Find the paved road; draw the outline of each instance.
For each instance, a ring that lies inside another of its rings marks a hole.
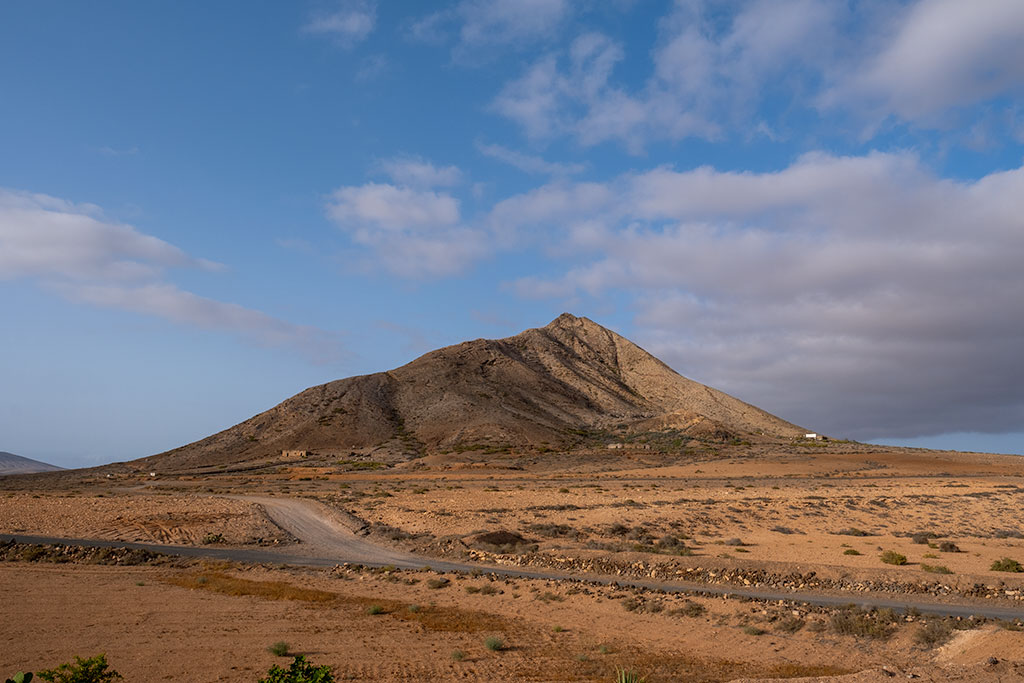
[[[735,596],[766,600],[784,600],[824,606],[839,606],[854,603],[865,607],[890,608],[901,611],[912,608],[924,613],[963,617],[976,616],[997,619],[1024,619],[1024,607],[1005,607],[969,602],[965,600],[943,601],[926,596],[908,595],[904,598],[841,592],[831,593],[723,586],[677,581],[665,581],[576,574],[549,570],[500,567],[471,563],[447,561],[420,556],[375,544],[356,534],[353,522],[323,505],[312,500],[260,497],[244,497],[262,506],[273,521],[302,541],[301,545],[282,548],[253,549],[219,548],[215,546],[182,546],[89,539],[80,539],[0,534],[0,542],[15,540],[28,543],[81,545],[91,547],[128,547],[184,557],[200,557],[232,561],[310,566],[332,566],[345,562],[379,567],[387,565],[414,570],[426,566],[442,571],[463,571],[480,570],[511,578],[533,578],[549,580],[580,580],[603,584],[715,596]]]

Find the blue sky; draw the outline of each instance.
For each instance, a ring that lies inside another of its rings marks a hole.
[[[133,458],[172,448],[236,423],[315,383],[396,367],[433,348],[471,338],[500,337],[545,324],[564,310],[589,317],[633,339],[681,372],[817,431],[864,440],[1024,454],[1024,5],[1016,0],[856,2],[824,0],[420,2],[326,1],[283,3],[7,2],[0,12],[0,449],[72,467]]]

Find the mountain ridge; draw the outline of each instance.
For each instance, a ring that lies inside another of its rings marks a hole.
[[[65,469],[51,464],[21,456],[8,452],[0,451],[0,476],[15,474],[23,474],[43,472],[60,471]]]
[[[137,462],[179,468],[229,464],[272,457],[286,451],[312,451],[329,455],[368,454],[399,459],[473,446],[550,450],[578,445],[580,432],[618,428],[674,429],[686,435],[722,439],[754,434],[792,438],[804,430],[749,404],[682,376],[631,341],[586,318],[564,313],[546,326],[501,339],[477,339],[431,351],[396,369],[336,380],[308,388],[264,412],[209,437]]]

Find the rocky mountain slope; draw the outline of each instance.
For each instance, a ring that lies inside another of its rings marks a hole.
[[[181,468],[259,460],[294,450],[341,456],[352,453],[407,457],[439,451],[494,448],[557,449],[614,440],[616,434],[666,430],[689,437],[723,440],[757,435],[791,437],[802,433],[800,428],[730,396],[683,377],[632,342],[586,318],[564,314],[543,328],[530,329],[507,339],[471,341],[433,351],[395,370],[343,379],[312,387],[261,414],[205,439],[141,461],[146,466]]]
[[[60,467],[7,452],[0,452],[0,476],[15,474],[20,474],[55,471],[62,470]]]

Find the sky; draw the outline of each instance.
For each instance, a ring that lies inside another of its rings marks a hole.
[[[100,3],[13,0],[0,4],[0,449],[65,466],[87,466],[155,454],[225,429],[316,383],[397,367],[431,349],[469,339],[503,337],[546,324],[564,310],[588,317],[637,342],[684,374],[822,434],[882,443],[1024,454],[1024,4],[1018,0],[627,0],[391,1]]]

